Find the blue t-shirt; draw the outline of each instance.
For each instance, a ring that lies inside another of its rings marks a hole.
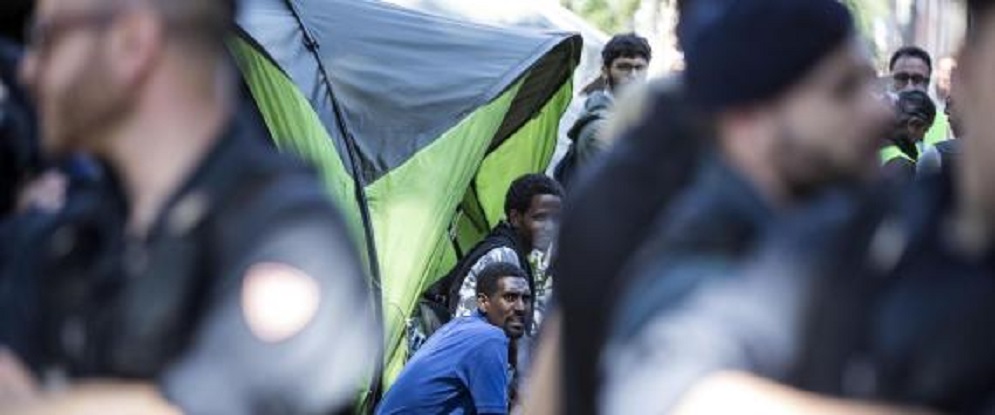
[[[377,415],[406,414],[507,414],[509,377],[508,354],[509,341],[503,330],[491,324],[478,312],[471,316],[455,319],[441,328],[422,346],[403,370],[377,410]]]

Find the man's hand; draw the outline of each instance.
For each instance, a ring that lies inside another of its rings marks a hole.
[[[167,402],[153,385],[140,383],[124,383],[109,381],[93,381],[79,384],[65,391],[41,394],[36,400],[6,407],[0,402],[0,412],[6,415],[95,415],[110,414],[133,415],[182,415],[181,411]]]
[[[31,373],[17,357],[7,349],[0,346],[0,408],[15,404],[19,404],[30,401],[37,398],[38,394],[38,386],[36,381]]]

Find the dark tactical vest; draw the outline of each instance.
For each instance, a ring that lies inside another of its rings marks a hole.
[[[26,343],[33,350],[32,366],[43,371],[53,369],[73,377],[155,378],[189,346],[195,331],[223,288],[239,283],[240,275],[223,275],[234,271],[235,262],[251,249],[250,243],[259,240],[261,226],[291,214],[328,206],[327,196],[321,193],[304,169],[275,156],[260,140],[248,137],[250,130],[237,124],[214,148],[184,187],[170,200],[144,242],[123,237],[123,211],[101,209],[59,226],[43,237],[45,252],[35,274],[41,279],[36,293],[39,303],[35,310],[40,331],[22,336],[38,340]]]

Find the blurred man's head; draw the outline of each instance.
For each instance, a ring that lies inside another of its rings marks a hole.
[[[518,266],[506,263],[494,263],[484,268],[477,276],[477,294],[478,308],[486,317],[489,323],[503,329],[508,337],[514,339],[519,338],[525,333],[528,315],[532,306],[532,297],[526,275]]]
[[[890,109],[876,98],[874,73],[866,50],[856,39],[852,19],[847,9],[835,0],[739,0],[714,13],[710,24],[699,28],[684,41],[687,64],[687,86],[689,95],[703,110],[715,116],[720,151],[744,154],[763,169],[771,169],[789,196],[808,191],[825,183],[861,178],[874,171],[879,138],[891,115]],[[695,8],[709,0],[699,0],[692,4]]]
[[[631,84],[645,81],[647,69],[652,56],[650,45],[645,38],[637,36],[633,33],[617,35],[611,38],[602,51],[602,75],[607,81],[609,89],[615,92]]]
[[[930,83],[932,71],[932,59],[926,51],[916,46],[906,46],[896,51],[892,56],[889,62],[889,69],[893,83],[892,88],[893,92],[898,92],[910,90],[920,90],[926,92]]]
[[[163,71],[173,71],[173,79],[187,84],[189,90],[213,90],[223,50],[223,37],[234,24],[234,0],[38,0],[30,32],[29,50],[21,70],[22,78],[34,93],[42,124],[43,146],[51,153],[62,154],[78,150],[98,150],[106,146],[101,139],[132,117],[153,79]]]
[[[973,22],[969,27],[964,49],[960,57],[954,89],[957,111],[961,116],[965,136],[962,143],[961,162],[961,177],[964,181],[964,190],[978,194],[990,194],[990,180],[995,171],[995,115],[995,83],[991,82],[992,68],[995,68],[995,0],[967,0]],[[975,207],[992,211],[995,207],[995,200],[984,201],[988,205]]]
[[[556,181],[549,177],[541,174],[528,174],[517,179],[512,183],[507,193],[505,201],[505,212],[509,222],[529,249],[547,250],[558,232],[562,207],[563,189]]]
[[[938,98],[945,102],[950,96],[952,88],[952,84],[957,65],[955,58],[951,57],[945,57],[939,61],[936,78],[936,86]]]
[[[922,141],[935,120],[936,112],[936,107],[932,99],[925,92],[918,90],[909,90],[899,93],[896,103],[896,127],[893,133],[893,140],[909,143],[917,143]]]

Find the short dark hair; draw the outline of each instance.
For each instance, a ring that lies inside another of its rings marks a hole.
[[[562,198],[564,194],[562,186],[553,179],[543,174],[527,174],[516,179],[511,185],[506,195],[504,208],[507,216],[513,211],[524,212],[528,210],[534,196],[541,195],[553,195]]]
[[[896,103],[898,110],[905,114],[915,115],[925,117],[929,124],[932,124],[935,120],[937,108],[934,102],[928,94],[919,90],[907,90],[898,94],[898,99]]]
[[[604,67],[610,67],[614,60],[625,57],[641,57],[647,60],[647,62],[651,60],[652,54],[651,48],[648,42],[645,38],[638,36],[634,33],[627,33],[613,36],[605,46],[602,51],[602,58]]]
[[[518,266],[510,263],[502,262],[498,262],[485,266],[477,275],[476,292],[477,296],[482,294],[488,297],[494,296],[498,289],[498,283],[501,278],[512,277],[527,279],[526,273]]]
[[[932,72],[933,68],[932,58],[928,52],[917,46],[906,46],[895,51],[890,60],[889,67],[889,71],[893,70],[898,60],[904,57],[911,57],[923,60],[926,64],[930,72]]]

